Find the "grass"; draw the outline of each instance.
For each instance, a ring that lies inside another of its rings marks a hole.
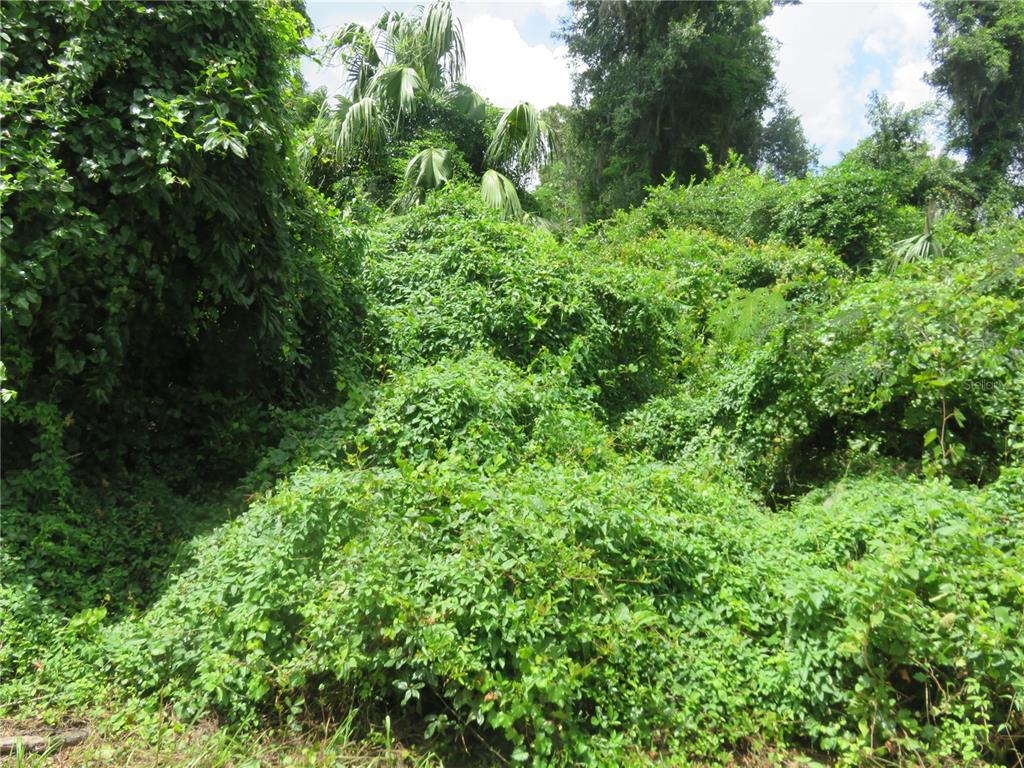
[[[392,732],[389,720],[365,737],[356,737],[357,725],[352,717],[338,723],[324,722],[302,732],[274,729],[240,733],[220,726],[213,719],[187,724],[165,713],[143,715],[133,712],[93,712],[88,719],[65,717],[52,721],[35,718],[0,718],[0,735],[48,733],[63,728],[87,728],[89,739],[79,745],[45,753],[14,754],[0,760],[0,765],[12,768],[223,768],[438,768],[447,765],[497,765],[493,754],[469,756],[445,762],[436,755],[407,746]],[[819,762],[822,758],[763,744],[749,744],[743,753],[724,758],[719,768],[826,768],[828,762]],[[677,757],[651,755],[650,763],[641,756],[639,764],[699,768],[711,768],[707,763],[692,764]]]
[[[383,729],[357,740],[353,718],[339,723],[323,723],[302,733],[270,729],[257,732],[237,733],[221,727],[212,719],[188,725],[165,714],[136,717],[123,713],[97,713],[87,720],[66,718],[56,723],[33,719],[0,719],[0,733],[7,735],[49,732],[62,727],[86,727],[91,734],[83,744],[45,753],[15,753],[1,762],[14,768],[164,768],[308,768],[324,766],[360,768],[424,768],[443,765],[439,758],[429,753],[420,753],[403,745],[391,731],[387,720]]]

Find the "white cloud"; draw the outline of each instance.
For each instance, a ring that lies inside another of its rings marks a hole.
[[[518,26],[537,13],[553,25],[557,24],[559,17],[567,13],[566,0],[493,0],[489,2],[453,2],[453,12],[464,23],[478,17],[495,17],[509,20]]]
[[[887,95],[893,102],[901,102],[909,107],[918,106],[936,97],[931,88],[923,79],[924,74],[930,71],[931,65],[926,57],[908,57],[902,60],[893,71],[890,88]]]
[[[871,2],[863,3],[818,1],[778,8],[767,22],[768,30],[779,42],[777,78],[789,94],[791,104],[800,115],[809,140],[823,148],[822,161],[832,163],[866,133],[864,114],[868,92],[875,89],[892,100],[910,107],[919,105],[933,96],[922,78],[930,68],[927,53],[932,28],[926,11],[920,4]],[[878,58],[886,65],[880,72]]]
[[[539,109],[558,103],[568,103],[571,96],[571,78],[564,45],[553,49],[544,45],[528,45],[522,38],[514,23],[510,19],[481,15],[464,22],[466,53],[466,79],[469,85],[497,106],[507,108],[521,101],[530,101]]]
[[[804,0],[804,4],[779,7],[767,21],[769,33],[779,41],[777,78],[789,94],[791,106],[801,115],[808,140],[822,147],[822,161],[832,163],[869,130],[864,117],[868,93],[875,88],[895,102],[914,107],[933,97],[922,77],[929,70],[928,49],[932,28],[925,8],[914,2],[826,0]],[[541,108],[571,99],[571,76],[564,46],[556,46],[545,37],[567,11],[565,0],[492,0],[488,2],[454,2],[453,7],[463,24],[467,49],[466,81],[492,102],[505,108],[525,99]],[[382,3],[310,3],[309,10],[320,31],[329,33],[347,21],[373,22],[385,8],[410,11],[423,0],[394,0]],[[324,84],[332,92],[341,88],[344,74],[336,68],[321,68],[309,60],[303,66],[304,75],[313,88]]]
[[[567,12],[565,0],[539,0],[527,2],[497,0],[492,2],[455,2],[452,8],[462,23],[466,48],[466,82],[498,107],[509,107],[521,101],[529,101],[539,108],[571,101],[571,79],[565,47],[539,44],[531,45],[525,41],[518,27],[538,18],[554,28],[559,17]],[[320,33],[329,35],[342,24],[353,21],[367,25],[377,19],[385,8],[412,12],[422,1],[399,2],[342,4],[310,4],[309,9]],[[321,67],[307,58],[303,63],[303,75],[311,88],[325,86],[330,94],[342,90],[345,73],[336,66]]]

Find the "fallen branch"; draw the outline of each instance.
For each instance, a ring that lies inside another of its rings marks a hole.
[[[0,737],[0,755],[12,754],[19,751],[36,753],[47,751],[56,751],[82,743],[88,737],[88,732],[83,729],[68,729],[44,735],[34,734],[29,734]]]

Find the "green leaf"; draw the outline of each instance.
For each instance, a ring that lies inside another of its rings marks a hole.
[[[523,102],[507,110],[501,117],[486,151],[485,160],[489,165],[496,166],[515,164],[522,168],[531,168],[546,161],[551,155],[554,144],[554,134],[531,103]]]
[[[412,112],[416,105],[417,95],[425,89],[425,84],[417,71],[411,67],[399,65],[391,65],[380,69],[373,75],[369,84],[368,95],[375,98],[383,109],[397,117]]]
[[[492,169],[486,171],[483,176],[480,189],[482,197],[488,205],[502,211],[507,217],[517,219],[522,216],[522,210],[518,195],[514,185],[507,177]]]
[[[448,150],[435,148],[427,148],[415,155],[407,165],[405,173],[405,181],[412,186],[423,189],[432,189],[437,188],[448,182],[451,176],[451,164]]]

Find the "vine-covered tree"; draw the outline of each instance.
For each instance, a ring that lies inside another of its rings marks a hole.
[[[298,86],[298,59],[308,27],[305,18],[284,0],[264,0],[254,3],[3,3],[3,113],[3,358],[18,401],[4,415],[24,425],[37,420],[36,405],[58,408],[86,456],[135,441],[166,418],[189,416],[205,396],[232,397],[243,391],[265,400],[329,383],[337,336],[346,328],[336,284],[322,264],[342,258],[323,207],[302,182],[292,161],[291,99]],[[5,441],[33,431],[4,430]],[[32,452],[20,445],[8,461]]]

